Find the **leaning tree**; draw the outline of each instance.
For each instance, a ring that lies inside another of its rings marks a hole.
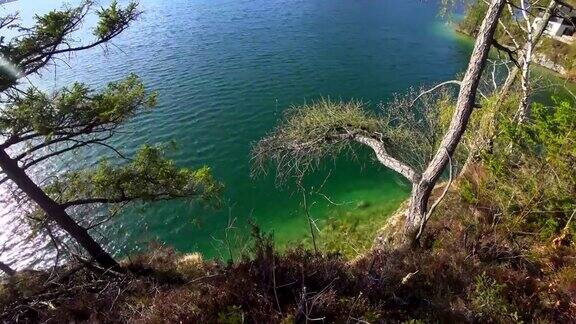
[[[455,151],[465,131],[474,107],[476,94],[505,0],[492,0],[480,27],[467,69],[462,80],[444,82],[458,84],[460,88],[450,124],[438,143],[429,143],[426,133],[431,126],[421,122],[424,118],[407,109],[391,110],[406,113],[415,118],[399,115],[382,118],[366,111],[361,104],[356,102],[341,103],[324,100],[290,111],[285,120],[273,133],[255,145],[253,153],[257,164],[262,165],[268,160],[276,164],[280,173],[285,174],[293,171],[304,172],[321,158],[338,153],[352,143],[358,143],[371,149],[381,164],[406,178],[413,185],[409,204],[406,214],[405,228],[402,245],[412,245],[416,243],[436,204],[429,205],[429,200],[432,192]],[[435,145],[435,150],[426,160],[421,170],[416,169],[413,163],[402,158],[402,147],[414,145]],[[412,106],[422,96],[416,96],[407,106]],[[431,110],[425,109],[421,113],[427,113]]]
[[[79,82],[49,93],[40,90],[30,83],[30,76],[42,73],[55,64],[68,58],[74,53],[106,45],[130,26],[141,14],[134,1],[122,8],[114,0],[108,7],[96,8],[91,0],[85,0],[79,6],[67,7],[36,17],[33,26],[23,26],[17,14],[8,15],[0,19],[0,30],[9,31],[16,36],[0,38],[1,71],[0,80],[0,119],[0,186],[15,188],[17,214],[25,216],[37,226],[41,224],[54,240],[54,232],[65,233],[66,238],[55,240],[55,244],[64,245],[64,241],[71,241],[82,247],[94,261],[107,268],[119,269],[118,262],[90,235],[91,230],[121,208],[131,203],[175,199],[217,199],[222,187],[212,176],[209,167],[196,169],[180,168],[165,157],[161,147],[148,145],[140,148],[133,157],[127,157],[109,142],[124,123],[145,110],[155,106],[156,95],[147,91],[139,77],[132,75],[97,90]],[[49,177],[33,171],[43,164],[60,167],[63,156],[97,145],[110,150],[117,158],[102,161],[97,167],[83,169],[81,160],[66,168]],[[88,42],[79,41],[77,34],[88,15],[96,15],[99,19],[93,30],[93,39]]]

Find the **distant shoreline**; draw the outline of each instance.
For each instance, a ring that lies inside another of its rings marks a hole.
[[[534,55],[533,62],[537,67],[544,70],[548,73],[550,73],[559,78],[563,79],[572,84],[576,84],[576,80],[571,79],[569,75],[565,71],[564,73],[557,69],[552,68],[552,66],[557,65],[561,67],[562,69],[567,70],[566,68],[550,61],[542,61],[547,58],[542,58],[543,55],[537,53]],[[476,38],[474,36],[464,31],[455,24],[451,24],[453,25],[453,30],[460,35],[464,36],[472,40]],[[537,56],[540,55],[540,57]]]

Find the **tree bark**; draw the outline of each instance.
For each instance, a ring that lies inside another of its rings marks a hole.
[[[385,146],[381,141],[375,139],[360,135],[355,135],[354,140],[371,148],[375,152],[376,156],[380,163],[404,176],[406,178],[413,183],[419,182],[420,177],[415,170],[408,165],[394,158],[387,153]]]
[[[496,108],[490,119],[490,123],[491,123],[488,134],[485,134],[470,152],[462,170],[464,172],[478,156],[478,152],[485,150],[490,151],[494,141],[497,126],[497,122],[495,113],[508,95],[520,71],[520,66],[527,68],[524,62],[525,51],[529,44],[525,42],[524,49],[520,54],[516,64],[510,72],[508,76],[500,90],[496,104]],[[534,28],[533,39],[534,48],[541,38],[548,24],[558,5],[558,0],[550,0],[539,24]],[[521,103],[519,107],[520,110],[527,105]]]
[[[544,13],[540,22],[536,27],[533,34],[532,41],[532,45],[527,41],[525,45],[518,61],[518,64],[524,66],[524,58],[526,51],[528,47],[535,47],[541,38],[558,4],[557,0],[551,0],[548,5]],[[507,96],[510,90],[520,71],[519,66],[514,66],[501,89],[499,97],[502,99]]]
[[[117,271],[121,269],[119,265],[110,254],[103,249],[101,245],[92,238],[86,229],[75,222],[66,211],[65,207],[61,205],[48,196],[40,187],[36,185],[30,177],[18,166],[17,161],[11,158],[4,150],[0,150],[0,167],[9,179],[15,183],[20,189],[45,212],[48,219],[53,221],[77,241],[76,242],[86,250],[95,261],[105,268]]]
[[[8,264],[5,263],[0,261],[0,270],[4,272],[5,274],[9,276],[13,276],[16,272],[15,270],[11,268]]]
[[[467,70],[462,81],[453,117],[449,127],[443,138],[437,151],[418,182],[413,184],[413,188],[405,226],[405,244],[414,245],[421,225],[425,220],[430,195],[436,183],[440,177],[460,141],[463,134],[467,127],[474,106],[477,89],[485,66],[492,41],[505,0],[491,0],[487,13],[479,30],[475,44]]]
[[[525,0],[520,0],[522,12],[526,25],[526,43],[524,47],[522,68],[521,83],[522,95],[520,99],[518,110],[518,117],[520,122],[524,122],[528,117],[530,113],[530,96],[531,92],[530,77],[530,68],[533,50],[535,46],[532,22],[529,17]],[[554,0],[551,1],[553,4]]]

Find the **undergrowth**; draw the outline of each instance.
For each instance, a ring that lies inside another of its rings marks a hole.
[[[446,198],[439,211],[444,217],[436,217],[431,223],[422,247],[412,250],[380,250],[365,254],[353,261],[334,253],[317,254],[302,248],[293,248],[281,254],[274,250],[271,237],[255,229],[251,253],[233,265],[204,260],[198,255],[180,255],[166,247],[157,247],[149,253],[125,261],[124,266],[131,271],[123,275],[97,275],[83,267],[78,268],[74,265],[59,269],[60,279],[49,281],[46,272],[22,272],[2,285],[3,320],[9,322],[59,322],[82,321],[156,323],[164,322],[205,323],[297,323],[320,319],[326,322],[501,322],[568,322],[576,319],[576,270],[573,243],[560,245],[547,241],[536,240],[534,236],[518,236],[504,231],[500,225],[494,225],[494,217],[484,209],[465,203],[455,189]]]

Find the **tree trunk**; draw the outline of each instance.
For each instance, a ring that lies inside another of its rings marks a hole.
[[[406,245],[414,246],[417,242],[416,236],[419,231],[420,227],[425,221],[428,203],[434,185],[421,180],[420,182],[413,184],[409,207],[405,225],[405,241]]]
[[[542,18],[540,22],[536,27],[533,34],[532,40],[532,44],[526,43],[518,61],[518,65],[524,66],[524,58],[526,50],[529,46],[535,48],[535,47],[541,38],[558,4],[557,0],[551,0],[543,14]],[[514,67],[508,76],[503,86],[502,87],[499,95],[501,99],[507,96],[510,90],[520,71],[519,67],[515,65]]]
[[[75,222],[66,211],[64,207],[48,196],[41,188],[37,186],[27,174],[18,166],[17,161],[11,158],[4,150],[0,150],[0,166],[8,178],[12,181],[33,201],[46,213],[47,218],[53,221],[71,236],[86,250],[95,261],[105,268],[120,271],[120,266],[105,249],[91,237],[86,229]]]
[[[517,114],[519,122],[522,123],[529,119],[531,114],[531,104],[530,67],[532,60],[533,50],[535,50],[537,44],[544,32],[556,8],[557,4],[556,0],[550,0],[541,20],[537,26],[536,26],[534,34],[530,32],[533,30],[530,26],[528,30],[527,40],[523,54],[524,61],[522,65],[522,77],[521,81],[522,93]],[[530,22],[527,13],[524,10],[524,14],[529,26]],[[523,9],[525,9],[523,1],[522,3]]]
[[[524,46],[524,51],[520,53],[517,63],[510,72],[499,92],[495,111],[490,119],[490,126],[488,134],[483,135],[478,143],[472,149],[461,171],[464,172],[478,156],[478,153],[483,150],[491,151],[494,141],[497,127],[498,127],[495,113],[508,95],[520,71],[519,65],[521,66],[525,66],[524,61],[525,51],[529,44],[525,43]],[[550,20],[556,9],[558,4],[557,0],[550,0],[539,24],[534,28],[533,39],[532,41],[534,48],[541,38]],[[520,107],[525,107],[527,104],[520,104]]]
[[[526,43],[524,47],[522,68],[521,83],[522,94],[520,100],[517,114],[520,122],[524,122],[530,116],[530,98],[531,94],[530,75],[530,68],[533,50],[535,46],[532,22],[531,21],[528,15],[527,8],[525,0],[521,0],[522,13],[526,24]],[[551,1],[553,4],[554,0]]]
[[[15,270],[11,268],[8,264],[5,263],[0,261],[0,270],[4,272],[5,273],[9,276],[13,276],[16,272]]]
[[[454,153],[468,124],[474,106],[476,93],[488,55],[493,38],[505,0],[492,0],[479,31],[467,70],[462,81],[454,114],[448,130],[444,136],[437,151],[418,182],[414,184],[405,226],[405,244],[415,245],[417,233],[426,221],[428,202],[431,193],[447,164],[450,156]]]

